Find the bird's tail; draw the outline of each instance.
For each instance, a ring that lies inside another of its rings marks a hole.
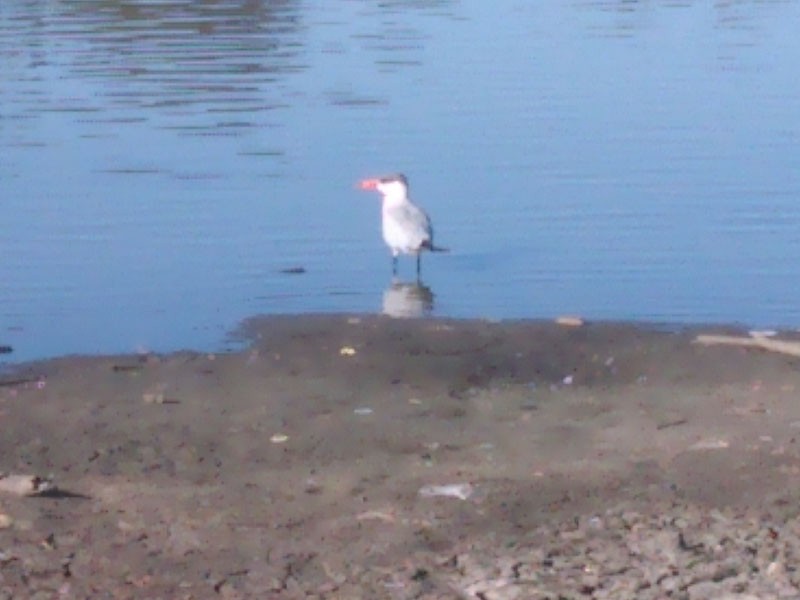
[[[450,252],[450,249],[444,247],[436,246],[431,242],[423,242],[422,247],[431,252],[448,253]]]

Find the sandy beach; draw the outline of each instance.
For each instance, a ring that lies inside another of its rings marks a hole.
[[[695,345],[696,334],[725,331],[706,328],[673,329],[606,323],[569,327],[547,322],[400,320],[371,316],[262,317],[245,323],[241,333],[249,345],[237,353],[68,357],[9,368],[0,378],[0,489],[15,476],[36,477],[31,489],[0,491],[0,598],[476,598],[757,598],[800,597],[798,481],[800,477],[800,372],[797,358],[752,348]]]

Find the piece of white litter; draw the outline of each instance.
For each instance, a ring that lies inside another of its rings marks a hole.
[[[352,347],[348,346],[345,346],[340,349],[340,355],[345,356],[353,356],[356,354],[356,350]]]
[[[426,485],[419,489],[418,494],[422,497],[450,497],[462,500],[467,500],[475,491],[474,487],[468,483],[457,483],[459,484],[436,485]]]
[[[593,516],[588,519],[588,524],[591,528],[595,529],[599,529],[603,528],[603,521],[600,517],[596,516]]]
[[[279,444],[284,443],[289,439],[287,435],[283,434],[275,434],[271,436],[270,441],[275,444]]]
[[[373,413],[373,409],[368,407],[361,407],[354,409],[354,411],[353,411],[355,415],[364,416],[369,415]]]
[[[575,316],[570,316],[566,315],[557,317],[555,321],[558,325],[570,327],[579,327],[585,324],[582,318]]]
[[[371,510],[360,513],[355,518],[360,521],[363,520],[380,520],[386,522],[395,522],[396,518],[391,514],[387,512],[375,510]]]
[[[724,449],[729,447],[729,442],[725,440],[714,438],[704,440],[700,440],[688,448],[691,450]]]
[[[564,385],[570,385],[572,384],[574,380],[574,376],[573,375],[569,375],[564,377],[562,381]]]
[[[144,393],[142,396],[143,402],[147,404],[164,404],[165,399],[163,393]]]
[[[30,475],[0,473],[0,492],[13,494],[20,496],[26,496],[40,494],[49,490],[53,487],[50,481],[36,476]]]
[[[777,331],[773,330],[751,330],[748,332],[751,337],[759,338],[768,337],[773,337],[777,335]]]

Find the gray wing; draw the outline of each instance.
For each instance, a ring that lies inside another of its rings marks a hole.
[[[427,214],[417,206],[410,203],[404,203],[385,210],[384,217],[384,235],[388,245],[402,249],[407,252],[429,247],[432,234],[430,220]]]
[[[430,219],[426,212],[415,204],[409,203],[402,206],[398,215],[398,220],[408,227],[410,231],[414,231],[415,235],[418,235],[421,243],[432,241],[433,231]]]

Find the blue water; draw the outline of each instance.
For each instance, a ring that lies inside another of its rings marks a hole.
[[[566,313],[597,319],[739,323],[800,328],[800,77],[799,2],[674,2],[358,1],[330,3],[253,0],[81,0],[1,0],[0,20],[0,343],[14,346],[13,360],[77,353],[220,348],[241,319],[260,313],[367,312],[498,318],[546,318]],[[358,178],[405,171],[414,197],[432,216],[438,242],[453,252],[423,258],[423,287],[415,287],[413,260],[401,261],[400,282],[392,282],[389,255],[380,238],[378,197],[355,189]]]

